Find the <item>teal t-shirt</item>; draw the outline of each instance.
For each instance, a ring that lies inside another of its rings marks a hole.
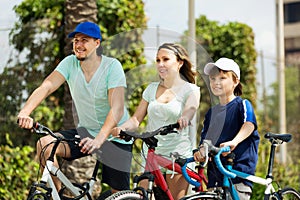
[[[110,106],[108,100],[108,90],[112,88],[121,87],[126,87],[126,78],[121,63],[117,59],[108,57],[103,55],[102,56],[101,64],[89,82],[87,83],[80,65],[80,63],[74,55],[70,55],[61,61],[55,70],[62,74],[65,78],[69,86],[71,95],[78,115],[78,127],[83,127],[87,129],[91,135],[95,136],[98,134],[104,123],[107,115],[110,110]],[[130,118],[127,110],[124,105],[124,114],[118,125],[119,126]],[[115,141],[122,143],[128,143],[123,140],[113,139]]]

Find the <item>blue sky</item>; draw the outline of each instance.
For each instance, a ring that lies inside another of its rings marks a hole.
[[[255,44],[257,51],[263,52],[264,57],[263,61],[266,74],[269,74],[265,77],[267,86],[276,80],[276,69],[275,65],[276,49],[275,2],[275,0],[262,0],[264,1],[254,0],[195,0],[195,17],[199,17],[201,15],[206,15],[209,20],[215,20],[221,23],[226,23],[230,21],[236,21],[244,23],[253,28],[255,35]],[[188,0],[144,0],[145,4],[145,11],[148,18],[148,26],[154,28],[158,26],[162,30],[167,30],[176,35],[176,33],[180,34],[188,28]],[[6,62],[11,51],[8,41],[8,33],[13,24],[16,19],[12,9],[14,5],[18,4],[23,0],[1,0],[0,25],[0,53],[2,57],[0,64],[0,73]],[[257,80],[259,85],[262,79],[261,74],[261,62],[260,57],[258,57],[257,64],[258,73]],[[166,38],[161,37],[162,43]]]

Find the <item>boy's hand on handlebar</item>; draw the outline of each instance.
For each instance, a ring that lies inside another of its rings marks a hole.
[[[26,115],[23,115],[19,114],[18,117],[18,121],[19,127],[26,129],[31,129],[33,126],[33,119],[30,117]]]
[[[205,152],[204,148],[199,148],[199,150],[195,152],[193,156],[194,156],[195,161],[200,162],[205,162],[206,156],[205,157]]]
[[[230,152],[225,152],[221,154],[224,156],[226,156],[231,153],[231,151],[232,151],[236,148],[237,144],[232,141],[228,141],[228,142],[221,143],[220,146],[221,147],[229,146],[230,147]]]

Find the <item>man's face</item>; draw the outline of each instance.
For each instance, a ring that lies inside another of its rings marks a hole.
[[[99,46],[100,44],[100,40],[88,36],[80,33],[77,33],[73,39],[73,50],[78,60],[83,61],[89,58],[92,54],[96,54],[96,50]]]

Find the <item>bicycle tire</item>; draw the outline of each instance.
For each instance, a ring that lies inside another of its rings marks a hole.
[[[143,195],[135,191],[129,190],[122,190],[124,191],[120,191],[116,193],[115,193],[107,198],[105,199],[108,200],[139,200],[144,199]]]
[[[264,200],[300,200],[300,193],[295,190],[295,189],[288,187],[287,187],[283,189],[278,191],[279,192],[275,192],[271,194],[268,194],[264,196]]]
[[[278,192],[282,200],[300,200],[300,193],[295,190],[295,189],[289,187],[285,187],[287,188],[284,188]]]
[[[29,200],[49,200],[49,196],[48,198],[47,195],[43,193],[34,193],[36,194],[32,194],[29,198],[26,199]]]
[[[223,199],[221,195],[217,193],[213,192],[199,192],[194,194],[188,195],[180,199],[181,200],[221,200]]]
[[[155,186],[154,185],[153,190],[154,197],[155,199],[164,200],[169,200],[169,198],[165,192],[164,192],[162,188]]]

